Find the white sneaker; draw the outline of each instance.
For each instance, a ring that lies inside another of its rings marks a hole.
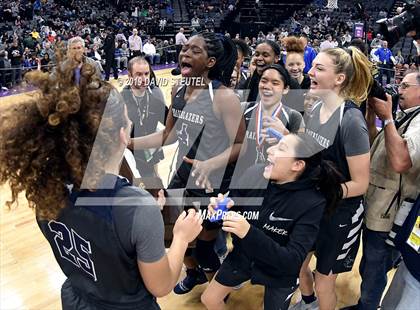
[[[309,304],[307,304],[302,300],[299,301],[299,302],[289,307],[289,310],[319,310],[319,307],[318,300],[316,300]]]

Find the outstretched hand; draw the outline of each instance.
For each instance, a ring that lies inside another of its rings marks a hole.
[[[212,186],[209,180],[209,176],[210,174],[214,169],[214,167],[208,162],[210,161],[202,161],[194,159],[190,159],[190,158],[184,156],[183,160],[187,163],[192,165],[193,169],[191,173],[192,177],[196,178],[195,185],[204,189],[213,190]]]

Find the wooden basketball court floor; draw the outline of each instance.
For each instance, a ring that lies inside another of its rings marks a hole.
[[[24,195],[19,196],[19,207],[9,210],[5,205],[5,201],[9,200],[10,192],[8,186],[2,186],[0,190],[0,278],[0,309],[31,309],[38,310],[49,309],[53,310],[61,309],[60,296],[60,289],[65,277],[55,260],[49,245],[37,226],[33,210],[28,208]],[[360,277],[358,273],[358,267],[361,255],[360,249],[352,271],[338,277],[337,286],[338,308],[353,304],[357,301],[360,284]],[[253,286],[248,282],[241,289],[232,293],[227,304],[227,309],[255,310],[262,308],[263,288],[259,286]],[[207,284],[196,286],[188,295],[176,295],[172,293],[157,300],[163,310],[168,310],[187,309],[185,310],[205,309],[200,300],[200,296]],[[166,184],[170,164],[175,150],[175,146],[168,146],[164,148],[165,158],[159,165],[159,172]],[[2,109],[10,105],[18,104],[28,98],[28,93],[0,98],[0,114]],[[172,79],[169,69],[163,69],[156,72],[158,78],[165,78]],[[170,102],[170,86],[162,87],[168,105]],[[111,80],[112,84],[121,89],[121,81]],[[292,302],[299,299],[299,292],[297,291]],[[183,272],[181,278],[185,277]]]

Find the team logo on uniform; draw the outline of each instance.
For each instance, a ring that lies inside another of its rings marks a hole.
[[[182,123],[182,127],[178,132],[177,130],[177,135],[181,143],[186,144],[184,145],[189,146],[189,135],[187,130],[188,126],[188,124],[184,123]]]
[[[274,216],[274,212],[272,212],[269,217],[269,220],[272,221],[293,221],[293,219],[284,218],[280,217],[276,217]]]

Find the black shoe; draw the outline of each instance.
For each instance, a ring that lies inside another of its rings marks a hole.
[[[347,306],[345,307],[339,309],[341,310],[356,310],[358,309],[358,305],[357,304],[355,305]]]

